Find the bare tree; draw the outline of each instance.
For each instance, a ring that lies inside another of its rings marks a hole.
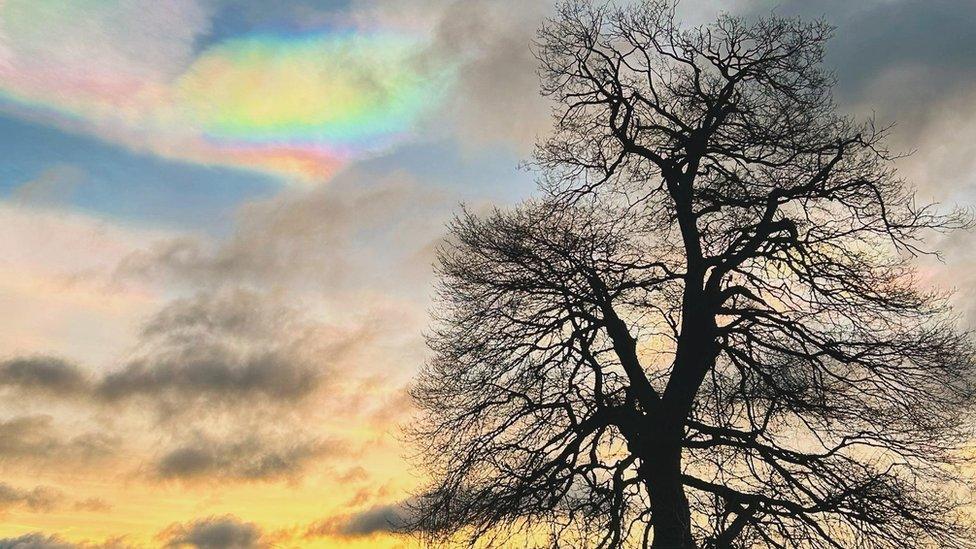
[[[711,25],[685,29],[676,24],[673,5],[656,1],[623,8],[569,2],[541,29],[537,46],[544,92],[558,104],[554,135],[539,145],[536,155],[544,196],[508,212],[460,216],[452,226],[453,242],[441,252],[438,317],[429,341],[434,355],[413,390],[424,417],[414,434],[436,482],[417,500],[417,528],[437,542],[492,546],[513,544],[571,547],[975,547],[961,505],[967,497],[959,472],[972,431],[974,351],[941,294],[917,288],[912,265],[928,234],[969,225],[968,215],[917,205],[912,190],[894,172],[881,129],[840,116],[831,98],[832,76],[820,66],[829,26],[772,16],[751,22],[725,15]]]

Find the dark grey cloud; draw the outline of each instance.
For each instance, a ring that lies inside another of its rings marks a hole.
[[[193,297],[173,301],[147,321],[138,349],[125,365],[103,377],[94,390],[95,398],[105,402],[140,400],[155,403],[165,418],[182,416],[191,411],[214,411],[238,409],[242,406],[252,410],[267,407],[287,408],[295,406],[326,385],[336,367],[371,344],[379,335],[368,326],[349,328],[335,327],[309,317],[303,312],[290,306],[275,293],[239,288],[227,288],[203,292]]]
[[[969,0],[935,0],[923,2],[911,0],[740,0],[726,9],[751,16],[768,14],[772,10],[783,16],[823,17],[837,29],[827,47],[826,66],[834,70],[839,82],[834,93],[841,108],[860,117],[875,116],[881,125],[896,124],[889,134],[889,145],[894,153],[915,153],[896,162],[900,175],[919,190],[920,202],[938,201],[947,209],[955,206],[970,207],[976,203],[976,68],[972,52],[976,50],[976,2]],[[930,245],[945,253],[945,264],[924,261],[926,283],[958,291],[955,301],[967,325],[976,327],[976,276],[976,258],[968,251],[976,248],[976,232],[960,231]]]
[[[63,502],[64,497],[62,493],[56,489],[44,486],[40,486],[30,489],[22,489],[0,481],[0,511],[15,507],[20,507],[39,512],[45,512],[53,510]]]
[[[262,531],[255,523],[243,521],[231,515],[210,517],[183,524],[174,524],[162,532],[159,537],[167,547],[181,547],[187,545],[200,549],[253,549],[269,546],[262,541]]]
[[[738,10],[751,15],[765,14],[772,10],[779,14],[806,18],[823,17],[837,29],[828,46],[826,64],[834,70],[838,78],[837,95],[842,104],[857,109],[861,114],[875,112],[882,121],[898,121],[909,138],[924,127],[946,116],[945,107],[959,96],[970,96],[976,79],[976,65],[972,61],[972,52],[976,50],[976,3],[969,0],[935,0],[924,2],[909,0],[867,0],[856,2],[837,0],[761,0],[742,4]],[[973,116],[969,108],[965,116]]]
[[[305,531],[305,538],[313,538],[327,536],[335,536],[352,538],[367,537],[377,534],[386,533],[406,533],[411,519],[411,510],[409,504],[405,502],[391,504],[377,505],[359,512],[327,518],[312,524]]]
[[[213,403],[216,398],[241,399],[256,397],[290,401],[307,395],[319,384],[320,372],[296,360],[288,350],[268,349],[253,351],[239,351],[216,345],[200,346],[171,350],[131,362],[122,370],[107,375],[99,386],[98,393],[104,399],[112,401],[141,396],[153,397],[170,396],[181,401],[204,398]]]
[[[95,384],[96,399],[107,402],[152,401],[166,419],[187,416],[187,410],[208,411],[240,405],[251,407],[272,403],[284,407],[298,405],[325,388],[338,370],[395,346],[412,345],[410,352],[397,352],[399,359],[419,357],[422,347],[420,330],[433,258],[430,245],[443,231],[443,223],[453,206],[441,193],[412,182],[401,173],[363,173],[351,168],[328,185],[314,189],[287,190],[274,197],[249,203],[241,209],[235,231],[225,240],[214,242],[185,238],[169,241],[124,260],[116,272],[117,280],[157,280],[196,290],[196,296],[172,301],[146,321],[132,357]],[[335,317],[335,324],[308,317],[306,310]]]
[[[233,288],[224,292],[203,292],[194,297],[174,300],[155,313],[144,325],[141,332],[144,338],[174,342],[201,340],[214,335],[249,339],[267,339],[270,332],[296,329],[297,311],[256,291],[240,288]]]
[[[0,549],[80,549],[77,545],[67,542],[58,536],[34,532],[15,537],[0,538]]]
[[[89,376],[78,366],[60,358],[48,357],[13,358],[0,363],[0,387],[26,394],[42,393],[62,398],[85,398],[94,403],[113,403],[140,398],[166,405],[167,409],[189,411],[195,402],[214,406],[246,400],[251,407],[259,402],[286,403],[303,399],[320,386],[330,366],[359,344],[367,342],[369,336],[361,332],[330,331],[303,319],[299,313],[281,304],[272,296],[252,290],[235,289],[201,294],[191,298],[174,300],[146,322],[138,348],[124,365],[99,377]]]
[[[105,457],[113,454],[117,449],[121,441],[117,436],[97,432],[69,435],[56,428],[53,417],[46,415],[25,415],[0,421],[0,460],[29,460],[33,463],[48,461],[69,462],[75,463],[82,461]]]
[[[33,532],[14,537],[0,538],[0,549],[132,549],[129,544],[125,543],[124,538],[113,538],[97,543],[88,542],[76,543],[68,542],[60,536],[55,534],[47,534],[39,532]]]
[[[78,388],[70,391],[49,391],[52,396],[63,398],[85,395],[91,404],[117,403],[140,398],[148,400],[170,413],[180,411],[189,412],[195,402],[216,406],[248,400],[252,406],[257,398],[262,403],[292,402],[310,394],[320,383],[324,371],[304,362],[304,358],[296,357],[292,349],[275,348],[252,350],[237,350],[215,344],[164,350],[130,361],[123,367],[86,386],[88,390],[83,394]],[[0,452],[17,450],[9,445],[23,441],[10,440],[8,445],[0,441]],[[30,389],[22,384],[6,382],[0,384],[8,389]],[[0,430],[15,428],[21,420],[0,423]],[[29,452],[31,443],[20,449]]]
[[[339,453],[340,449],[336,444],[319,441],[296,441],[283,438],[265,437],[250,435],[240,440],[217,440],[204,436],[198,436],[170,450],[158,459],[154,466],[154,475],[162,479],[199,480],[273,480],[285,478],[295,478],[306,470],[313,462],[326,455]]]
[[[105,432],[69,433],[51,416],[38,414],[0,419],[0,460],[23,465],[64,467],[95,458],[117,457],[134,436],[114,431],[109,417],[123,413],[122,424],[131,425],[129,412],[153,414],[138,421],[154,421],[168,438],[161,455],[140,473],[153,478],[186,481],[295,481],[314,463],[337,449],[336,445],[307,434],[296,413],[325,382],[333,365],[372,340],[364,331],[334,329],[308,320],[273,296],[252,290],[220,289],[171,302],[145,323],[138,346],[122,366],[101,375],[83,376],[81,368],[61,359],[44,357],[7,360],[0,367],[0,384],[13,398],[27,398],[38,394],[76,406],[83,403],[103,425]],[[8,491],[9,502],[40,506],[42,493],[18,495]],[[33,398],[34,406],[46,404],[42,399]]]
[[[828,61],[837,66],[842,89],[848,93],[864,93],[871,89],[870,82],[886,72],[917,68],[930,76],[938,76],[934,81],[919,79],[914,81],[917,89],[906,94],[905,98],[931,101],[934,95],[957,92],[956,87],[972,81],[976,70],[971,58],[976,46],[976,4],[968,0],[936,0],[924,2],[902,0],[894,2],[878,2],[850,16],[842,12],[835,14],[838,33]]]
[[[924,83],[924,92],[940,92],[940,84],[954,84],[955,79],[969,79],[976,73],[971,52],[976,50],[976,4],[968,0],[934,0],[923,2],[908,0],[866,0],[859,2],[836,0],[807,1],[803,0],[771,0],[753,4],[753,14],[771,11],[785,15],[797,15],[807,18],[823,17],[837,29],[829,47],[827,63],[837,68],[841,86],[847,93],[863,92],[867,84],[883,72],[909,67],[933,69],[946,74],[948,81]]]
[[[75,365],[56,357],[40,355],[36,356],[12,358],[0,362],[0,387],[12,388],[31,393],[41,393],[56,394],[60,396],[67,396],[83,393],[88,387],[88,378],[85,372]]]
[[[347,536],[354,537],[367,536],[378,533],[399,532],[406,526],[405,510],[401,506],[393,505],[382,505],[373,507],[365,511],[352,515],[338,528],[337,533]]]

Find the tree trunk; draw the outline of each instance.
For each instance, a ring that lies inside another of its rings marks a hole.
[[[684,215],[686,222],[682,224],[682,233],[688,257],[688,268],[682,300],[682,321],[673,370],[659,407],[654,441],[642,468],[647,468],[645,477],[650,495],[653,526],[652,549],[697,549],[691,530],[690,509],[682,481],[682,455],[685,424],[698,390],[708,370],[714,365],[716,324],[705,291],[705,271],[702,265],[698,231],[688,201],[677,198],[679,216]]]
[[[641,468],[641,473],[644,478],[650,495],[653,527],[652,549],[696,549],[697,547],[691,533],[689,505],[681,478],[681,445],[677,441],[656,446],[651,450],[649,459],[645,461]]]
[[[691,520],[689,506],[682,481],[682,455],[685,423],[705,374],[714,364],[715,357],[714,342],[715,325],[714,317],[702,313],[707,309],[701,301],[685,295],[686,308],[673,371],[660,406],[656,411],[658,424],[652,437],[653,442],[647,450],[642,472],[650,495],[654,534],[651,549],[697,549],[691,533]]]

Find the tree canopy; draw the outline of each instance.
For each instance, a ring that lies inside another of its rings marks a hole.
[[[534,163],[540,178],[540,196],[510,210],[460,215],[451,226],[451,241],[440,251],[437,317],[429,339],[433,355],[412,391],[424,415],[413,434],[435,482],[417,498],[417,528],[434,542],[495,546],[516,543],[566,547],[976,547],[962,509],[967,491],[960,473],[972,435],[974,352],[970,334],[960,328],[944,294],[919,286],[912,262],[934,232],[968,227],[968,214],[917,203],[913,188],[898,177],[885,144],[886,129],[840,114],[830,94],[835,80],[821,64],[831,29],[826,23],[770,16],[753,20],[724,16],[700,28],[680,26],[671,2],[649,1],[623,7],[570,1],[540,29],[536,46],[543,91],[556,104],[553,133],[537,146]]]

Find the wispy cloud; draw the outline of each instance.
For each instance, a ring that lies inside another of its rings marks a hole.
[[[48,415],[26,415],[0,421],[0,460],[8,463],[14,461],[29,461],[35,466],[46,461],[58,461],[77,465],[84,462],[113,455],[120,442],[119,438],[108,434],[96,432],[67,434],[57,428],[53,418]]]
[[[201,480],[214,482],[227,481],[258,481],[282,479],[296,480],[310,464],[329,454],[341,454],[342,448],[339,444],[313,440],[309,441],[295,440],[291,437],[275,440],[252,434],[238,440],[215,440],[206,436],[199,436],[172,449],[158,459],[154,466],[154,472],[160,479]]]
[[[17,488],[5,483],[0,482],[0,512],[14,506],[24,506],[35,511],[49,511],[53,509],[62,502],[63,498],[61,492],[50,487],[40,486],[30,489],[23,489]]]

